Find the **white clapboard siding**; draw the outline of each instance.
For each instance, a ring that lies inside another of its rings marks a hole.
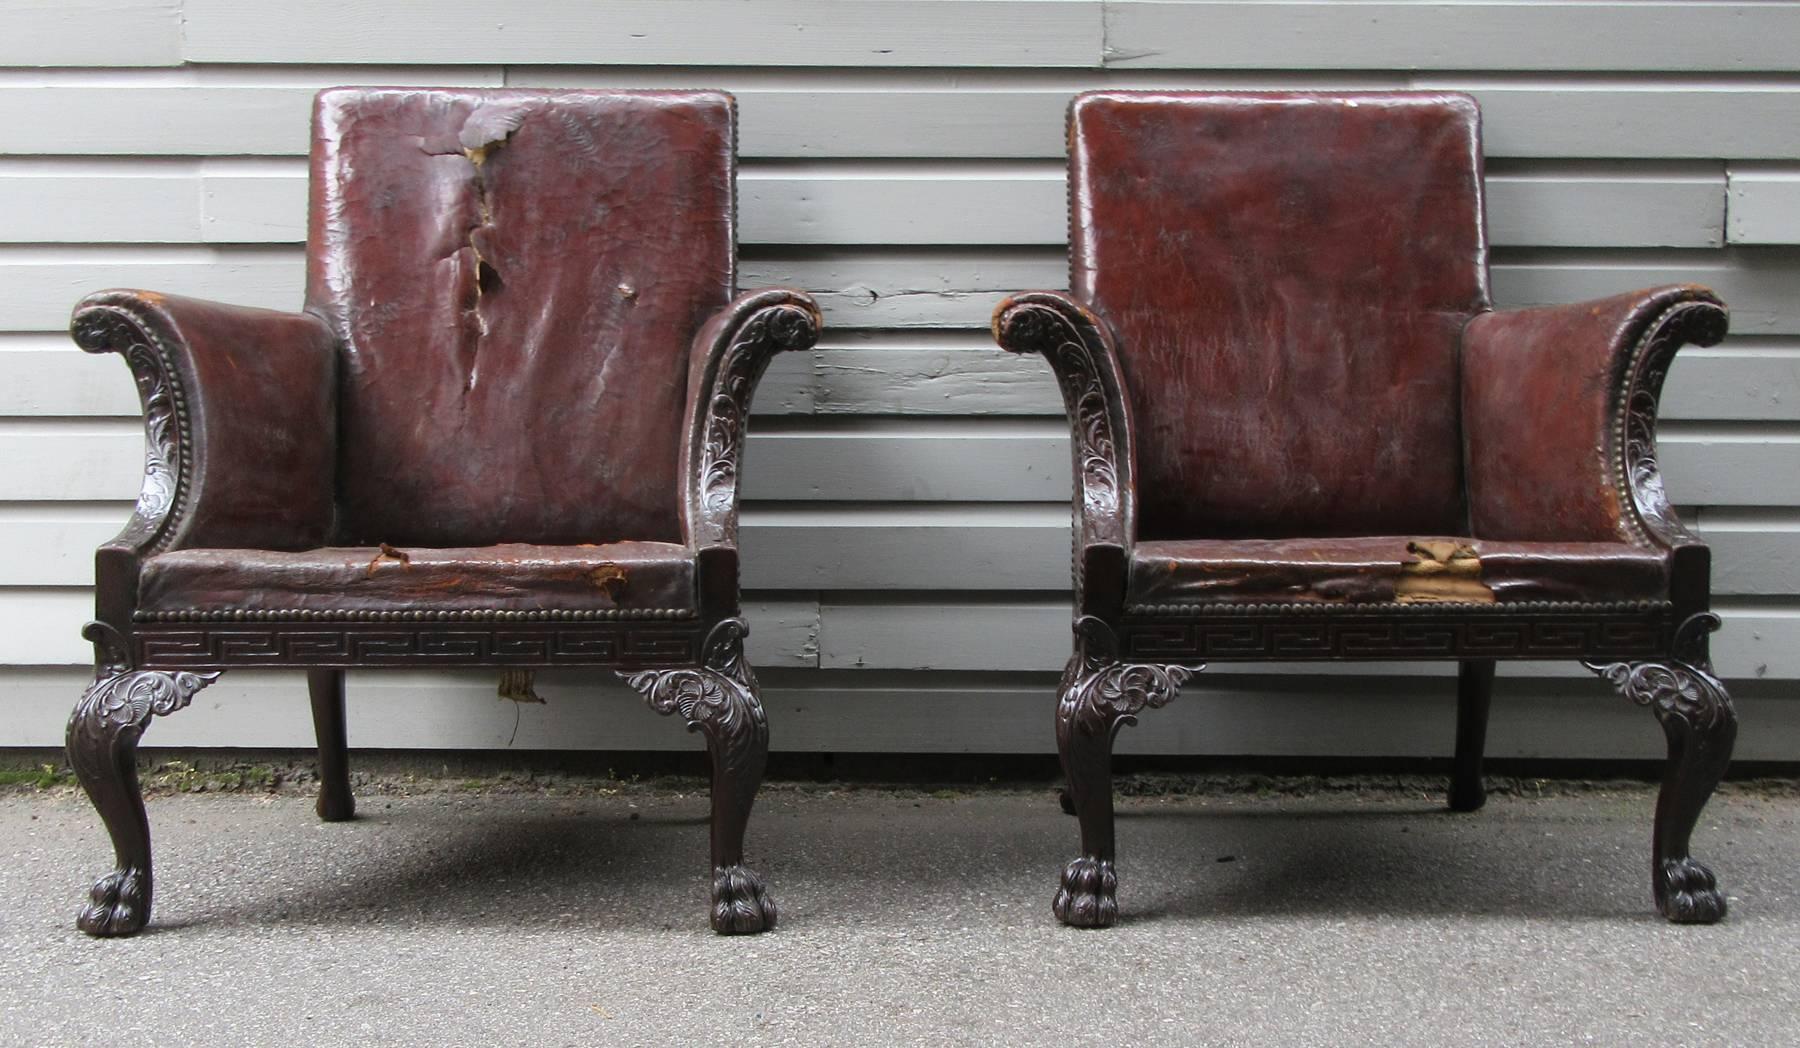
[[[1727,214],[1729,240],[1733,243],[1750,244],[1800,244],[1800,167],[1734,166],[1729,174]]]
[[[866,78],[822,77],[803,79],[748,70],[696,73],[676,68],[656,70],[442,67],[297,67],[276,86],[259,70],[226,69],[158,73],[164,80],[101,86],[57,80],[20,86],[0,78],[0,103],[10,123],[0,155],[304,156],[312,95],[317,89],[342,83],[495,85],[617,87],[716,87],[737,93],[741,117],[740,153],[751,162],[767,157],[1062,157],[1062,112],[1073,93],[1086,88],[1361,89],[1421,87],[1467,90],[1482,104],[1484,148],[1490,158],[1782,159],[1800,155],[1800,91],[1752,82],[1505,81],[1369,75],[1060,75],[1025,92],[975,75],[887,75],[878,90],[857,89]],[[874,116],[879,127],[865,131],[854,125]]]
[[[1446,680],[1365,680],[1336,675],[1284,676],[1227,673],[1216,667],[1190,681],[1177,701],[1119,734],[1115,751],[1125,756],[1158,754],[1404,757],[1448,757],[1454,741],[1454,687]],[[352,671],[349,679],[348,730],[351,747],[514,750],[697,750],[704,744],[671,718],[656,717],[609,673],[544,670],[536,681],[546,704],[523,706],[497,699],[493,673],[430,674],[401,671]],[[763,672],[772,750],[790,752],[1047,753],[1054,747],[1054,678],[996,675],[993,681],[870,672],[812,684],[805,675]],[[1496,687],[1486,750],[1490,757],[1659,760],[1666,744],[1653,719],[1590,678],[1520,680],[1502,668]],[[314,736],[303,678],[298,672],[233,671],[196,696],[192,711],[156,720],[145,737],[145,747],[311,748]],[[68,708],[87,682],[85,670],[67,669],[0,669],[0,718],[20,746],[60,747]],[[1735,756],[1742,761],[1787,761],[1800,745],[1800,703],[1742,694],[1735,701],[1743,720],[1758,726],[1740,737]]]
[[[1008,672],[1056,670],[1068,659],[1070,606],[1065,600],[1015,598],[947,603],[940,599],[903,603],[837,599],[827,594],[820,605],[819,664],[822,669],[865,669]],[[1789,678],[1800,676],[1800,608],[1720,598],[1714,608],[1730,626],[1713,637],[1712,654],[1722,676],[1728,679]],[[1345,675],[1421,675],[1454,676],[1454,666],[1440,662],[1349,664],[1334,668]],[[1509,675],[1567,676],[1582,672],[1574,662],[1509,663]],[[1260,673],[1306,673],[1304,663],[1261,664]]]
[[[1008,294],[1021,289],[1066,287],[1066,257],[1056,249],[894,247],[879,249],[814,249],[799,256],[748,251],[740,266],[741,287],[789,285],[817,294],[829,329],[986,329],[992,309]],[[0,331],[54,331],[66,327],[69,308],[85,294],[105,287],[134,287],[270,308],[299,308],[304,268],[299,250],[286,247],[23,247],[0,249]],[[1733,331],[1748,335],[1800,334],[1800,250],[1783,248],[1651,253],[1633,251],[1501,252],[1491,267],[1495,298],[1502,307],[1580,301],[1663,284],[1699,282],[1716,289],[1731,304]]]
[[[1345,2],[1338,0],[1174,3],[1113,0],[1106,5],[1106,64],[1113,68],[1210,68],[1616,70],[1686,72],[1700,70],[1751,72],[1800,69],[1800,54],[1791,44],[1800,37],[1800,11],[1786,4],[1736,3],[1541,2]]]
[[[970,419],[787,419],[773,416],[757,425],[744,471],[744,497],[757,500],[1051,502],[1066,498],[1070,489],[1069,436],[1062,420],[1026,418]],[[1682,504],[1743,506],[1800,505],[1800,431],[1764,424],[1731,425],[1664,423],[1658,448],[1671,496]],[[138,488],[142,429],[125,419],[64,423],[54,420],[0,422],[0,474],[14,498],[24,500],[105,500],[133,496]]]
[[[498,18],[492,5],[470,0],[397,0],[359,7],[354,18],[330,0],[184,0],[183,58],[191,62],[562,62],[570,58],[572,37],[589,57],[615,64],[878,66],[1160,66],[1214,68],[1506,69],[1720,71],[1800,70],[1790,41],[1800,34],[1800,15],[1783,5],[1708,3],[1249,3],[1105,3],[1074,0],[789,0],[776,6],[717,1],[616,0],[603,4],[574,0],[517,5]]]
[[[0,164],[0,243],[303,243],[306,237],[307,187],[303,164],[191,162],[183,169],[97,171],[94,164]],[[740,178],[740,239],[747,244],[906,245],[1063,245],[1066,241],[1065,181],[1060,166],[1031,173],[962,173],[953,168],[901,176],[878,166],[873,170],[748,174]],[[1723,242],[1726,182],[1722,166],[1636,172],[1616,164],[1601,169],[1494,174],[1488,178],[1490,237],[1495,246],[1717,247]]]
[[[1038,356],[1001,352],[985,332],[922,332],[901,334],[828,332],[821,346],[810,352],[792,352],[776,357],[756,390],[753,406],[757,415],[1060,415],[1062,399],[1048,368]],[[1717,347],[1684,349],[1668,376],[1661,403],[1661,418],[1673,420],[1800,421],[1800,345],[1735,336]],[[109,354],[83,354],[60,332],[0,337],[0,416],[139,416],[139,401],[127,369]]]
[[[198,63],[487,62],[520,63],[566,62],[574,55],[619,65],[888,66],[1087,66],[1096,64],[1102,33],[1099,0],[788,0],[772,5],[723,0],[609,0],[542,0],[500,8],[473,0],[396,0],[355,6],[353,15],[335,0],[184,0],[184,59]]]
[[[0,66],[172,66],[181,63],[181,0],[8,0],[4,7],[5,31],[0,33]]]

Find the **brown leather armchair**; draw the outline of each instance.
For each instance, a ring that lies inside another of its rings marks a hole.
[[[1683,343],[1713,345],[1726,334],[1727,314],[1714,294],[1695,285],[1659,288],[1577,305],[1494,311],[1489,298],[1478,109],[1470,97],[1447,94],[1165,94],[1124,92],[1081,95],[1070,111],[1071,293],[1021,293],[995,311],[994,334],[1005,350],[1044,354],[1062,390],[1074,432],[1076,644],[1060,689],[1056,730],[1083,853],[1066,867],[1053,909],[1066,924],[1105,927],[1117,918],[1110,760],[1113,735],[1145,708],[1163,706],[1206,660],[1460,659],[1459,713],[1451,807],[1467,811],[1484,803],[1480,765],[1495,659],[1578,658],[1660,719],[1670,758],[1655,818],[1652,882],[1658,909],[1674,922],[1716,922],[1726,909],[1711,872],[1689,856],[1689,833],[1728,762],[1736,730],[1732,702],[1709,666],[1709,551],[1679,523],[1665,498],[1654,445],[1657,401],[1669,363]]]
[[[342,685],[345,667],[602,666],[622,669],[658,713],[677,713],[705,736],[712,757],[712,924],[719,932],[756,932],[775,925],[776,908],[742,858],[744,828],[765,765],[767,725],[742,645],[736,533],[739,467],[752,390],[773,353],[812,345],[821,320],[814,301],[794,290],[735,293],[735,106],[724,93],[339,89],[322,92],[315,107],[306,311],[290,315],[133,291],[97,293],[76,308],[71,332],[84,350],[123,354],[141,392],[148,439],[144,484],[131,522],[96,555],[95,676],[68,727],[69,760],[112,835],[118,867],[98,881],[78,925],[93,935],[131,935],[147,922],[152,892],[149,833],[135,768],[136,745],[151,716],[177,711],[227,667],[305,667],[321,753],[320,817],[351,817]]]

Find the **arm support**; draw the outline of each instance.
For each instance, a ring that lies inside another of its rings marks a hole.
[[[1115,618],[1123,604],[1127,551],[1135,536],[1135,491],[1130,410],[1111,332],[1103,320],[1069,295],[1056,292],[1029,292],[1004,300],[995,311],[992,327],[995,340],[1008,352],[1042,354],[1058,380],[1072,429],[1076,560],[1077,615],[1095,614]]]
[[[1679,284],[1585,303],[1488,313],[1474,318],[1464,330],[1462,363],[1464,425],[1473,533],[1484,538],[1586,541],[1625,541],[1677,550],[1701,545],[1680,523],[1665,497],[1655,447],[1658,400],[1668,367],[1683,344],[1714,345],[1725,335],[1729,321],[1722,303],[1710,290]]]
[[[316,317],[222,305],[137,291],[107,291],[84,298],[74,312],[70,334],[86,352],[119,352],[130,367],[142,401],[146,431],[145,477],[132,520],[100,553],[132,561],[173,547],[305,548],[323,544],[332,525],[336,441],[335,340],[325,323]]]
[[[693,341],[689,361],[689,388],[680,471],[684,487],[681,510],[685,541],[699,556],[702,607],[737,600],[737,530],[740,466],[753,390],[773,356],[780,351],[810,349],[823,322],[816,302],[803,292],[789,289],[769,289],[742,293],[704,325]]]

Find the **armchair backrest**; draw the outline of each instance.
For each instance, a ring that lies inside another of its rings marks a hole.
[[[1141,538],[1465,533],[1467,525],[1460,453],[1458,351],[1461,328],[1488,303],[1478,112],[1471,98],[1446,94],[1212,94],[1115,92],[1082,95],[1070,108],[1071,282],[1115,331],[1133,417]]]
[[[680,541],[677,471],[691,337],[734,294],[734,111],[728,94],[700,93],[348,88],[321,92],[315,105],[307,303],[334,328],[342,347],[339,437],[339,541],[458,547],[506,542],[597,543],[622,539]]]

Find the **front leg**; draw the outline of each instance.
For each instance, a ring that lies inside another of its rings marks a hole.
[[[768,728],[755,677],[742,651],[747,628],[741,618],[719,621],[707,638],[702,667],[626,674],[624,679],[645,695],[652,709],[664,714],[678,713],[690,728],[706,735],[712,770],[711,796],[712,928],[722,934],[751,934],[775,928],[778,910],[759,875],[743,864],[743,845],[747,822],[766,766]]]
[[[1166,705],[1198,666],[1128,664],[1120,661],[1116,638],[1111,628],[1099,618],[1084,616],[1075,623],[1076,647],[1060,684],[1056,728],[1061,760],[1068,783],[1066,797],[1080,825],[1081,855],[1065,866],[1052,910],[1060,921],[1074,927],[1111,927],[1117,918],[1113,800],[1110,765],[1113,741],[1119,728],[1135,722],[1138,711]]]
[[[136,767],[136,747],[151,717],[184,708],[196,692],[215,681],[219,675],[132,669],[126,659],[124,642],[112,628],[93,622],[84,632],[96,645],[97,665],[95,678],[76,705],[68,725],[66,740],[69,763],[109,832],[115,852],[115,869],[95,882],[88,902],[78,916],[77,927],[91,935],[104,937],[133,935],[148,921],[152,899],[150,835]]]
[[[1607,679],[1626,697],[1653,710],[1667,736],[1669,757],[1657,803],[1653,835],[1653,892],[1659,912],[1675,923],[1714,923],[1726,915],[1726,902],[1709,868],[1690,857],[1690,837],[1701,812],[1729,764],[1737,729],[1735,711],[1724,685],[1713,673],[1707,651],[1707,634],[1718,627],[1719,619],[1708,612],[1689,617],[1677,630],[1673,656],[1665,660],[1642,660],[1607,664],[1583,663]]]

